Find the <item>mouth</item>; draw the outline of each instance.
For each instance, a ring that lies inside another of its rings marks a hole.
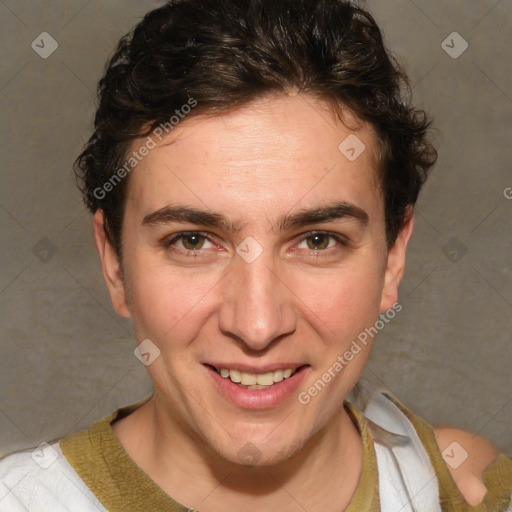
[[[213,365],[202,363],[204,367],[212,380],[213,388],[226,400],[237,407],[246,410],[268,410],[287,403],[291,406],[293,402],[293,397],[297,395],[299,389],[307,379],[311,369],[310,364],[292,363],[284,363],[258,368],[254,366],[238,366],[221,363]]]
[[[213,370],[224,379],[228,380],[232,383],[243,389],[254,390],[262,390],[269,389],[291,377],[306,368],[309,365],[302,365],[291,367],[278,368],[274,370],[265,372],[255,373],[241,370],[241,369],[217,367],[206,363],[206,366]]]
[[[267,431],[268,437],[287,419],[293,415],[301,422],[305,409],[299,402],[298,397],[300,389],[304,388],[313,371],[312,365],[290,360],[271,363],[250,364],[223,361],[200,362],[199,367],[204,369],[205,379],[200,374],[198,381],[201,385],[202,401],[211,411],[212,418],[217,416],[226,431],[246,432],[248,423],[252,425],[250,431],[257,429],[261,432]]]

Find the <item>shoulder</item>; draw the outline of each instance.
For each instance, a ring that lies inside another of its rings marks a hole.
[[[378,418],[382,427],[388,426],[396,432],[406,434],[407,424],[411,427],[429,458],[438,480],[442,499],[449,500],[463,498],[468,504],[473,506],[485,501],[486,505],[504,502],[510,503],[512,490],[512,459],[500,453],[492,443],[482,437],[454,427],[434,427],[413,412],[391,394],[387,393],[374,393],[370,402],[375,413],[375,404],[380,405]],[[397,430],[397,422],[404,426],[404,431]],[[384,396],[387,400],[378,398]],[[385,417],[389,412],[389,418]]]
[[[434,428],[435,437],[444,460],[458,488],[468,503],[474,506],[482,501],[487,491],[483,481],[483,475],[485,471],[497,458],[499,452],[491,442],[484,438],[457,428],[449,427]]]
[[[52,444],[44,443],[36,448],[16,452],[0,459],[0,512],[19,512],[47,510],[50,505],[51,510],[57,512],[70,510],[70,506],[80,506],[82,510],[105,510],[90,491],[76,474],[63,455],[58,442]]]

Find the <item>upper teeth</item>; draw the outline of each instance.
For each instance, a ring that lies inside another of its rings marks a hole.
[[[257,374],[240,371],[238,370],[221,368],[220,371],[221,376],[225,378],[230,378],[231,381],[235,383],[240,383],[247,386],[256,385],[271,385],[289,377],[298,369],[289,368],[285,369],[280,369],[262,374]]]

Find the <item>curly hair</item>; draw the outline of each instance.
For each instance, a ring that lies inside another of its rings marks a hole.
[[[121,180],[107,193],[97,193],[126,160],[132,141],[148,134],[165,123],[185,105],[195,101],[197,105],[189,115],[220,115],[262,97],[295,89],[352,111],[359,119],[369,122],[375,130],[380,144],[379,179],[384,199],[387,247],[392,245],[406,220],[409,205],[414,205],[430,168],[437,160],[437,153],[430,140],[430,122],[425,112],[411,105],[411,89],[404,69],[385,47],[380,29],[370,14],[350,1],[338,0],[170,0],[162,7],[149,12],[135,28],[121,39],[98,86],[99,105],[95,117],[93,134],[75,163],[75,171],[86,205],[93,213],[98,209],[104,210],[106,234],[121,258],[122,224],[128,179]]]

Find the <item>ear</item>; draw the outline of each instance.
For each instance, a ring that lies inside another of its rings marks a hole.
[[[393,246],[389,249],[387,259],[387,265],[385,273],[384,284],[381,297],[380,312],[384,312],[391,308],[398,300],[398,288],[404,274],[406,255],[406,250],[413,231],[413,211],[412,207],[408,207],[406,213],[406,221]]]
[[[103,275],[111,300],[113,306],[117,313],[126,318],[132,317],[131,316],[126,297],[126,293],[124,280],[119,259],[115,250],[109,240],[105,231],[105,220],[103,210],[99,209],[95,214],[93,220],[95,245],[101,262]]]

